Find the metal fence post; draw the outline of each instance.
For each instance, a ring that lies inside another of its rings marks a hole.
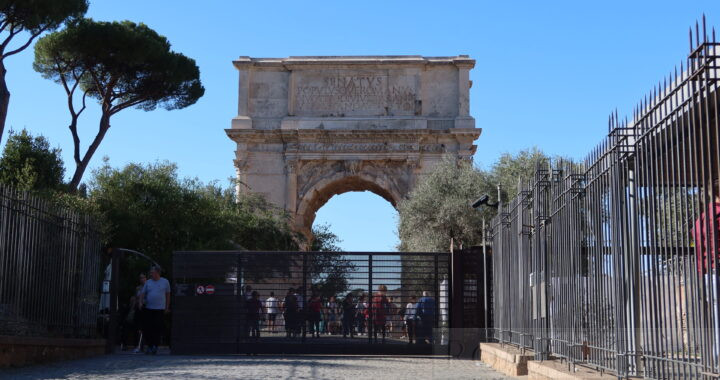
[[[368,258],[368,312],[367,325],[368,339],[369,343],[373,342],[372,338],[374,330],[374,323],[372,310],[373,306],[373,255],[369,253]]]
[[[118,302],[119,280],[120,270],[119,266],[120,262],[120,251],[116,248],[110,248],[111,258],[111,276],[110,287],[109,320],[108,335],[106,345],[106,353],[111,354],[115,352],[115,347],[117,339],[118,321]]]

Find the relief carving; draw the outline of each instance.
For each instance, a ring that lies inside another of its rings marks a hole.
[[[347,113],[353,114],[362,113],[376,115],[387,115],[389,109],[415,113],[418,102],[417,96],[414,88],[407,86],[389,84],[387,75],[330,75],[295,87],[295,111],[304,114],[314,114],[343,116]]]

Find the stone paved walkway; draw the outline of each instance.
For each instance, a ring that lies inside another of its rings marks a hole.
[[[160,355],[153,356],[121,354],[69,361],[9,370],[0,370],[0,379],[210,379],[371,379],[375,380],[386,379],[510,379],[508,377],[495,372],[480,362],[437,358],[407,357],[369,357],[347,356],[342,357],[276,356],[181,356]]]

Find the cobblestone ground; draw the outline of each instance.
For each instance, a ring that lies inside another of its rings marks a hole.
[[[121,354],[69,361],[9,370],[0,370],[0,379],[205,379],[372,379],[376,380],[388,379],[510,379],[496,372],[479,362],[464,360],[451,360],[439,358],[403,357],[369,357],[347,356],[340,357],[278,356],[178,356],[162,355],[152,356]]]

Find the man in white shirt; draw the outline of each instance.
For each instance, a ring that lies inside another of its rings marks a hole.
[[[411,297],[410,302],[406,306],[404,317],[405,322],[406,326],[406,330],[409,341],[412,344],[415,339],[416,315],[416,304],[417,300],[416,297]]]
[[[265,309],[267,310],[268,320],[268,327],[271,332],[275,333],[275,325],[276,317],[279,312],[279,300],[274,296],[274,292],[270,292],[270,296],[265,302]]]
[[[150,271],[151,278],[146,281],[141,292],[141,305],[144,305],[145,314],[144,317],[146,321],[145,334],[147,337],[148,348],[145,354],[156,354],[161,337],[164,332],[164,315],[170,312],[170,296],[171,288],[168,280],[160,276],[161,269],[157,266],[153,266]]]

